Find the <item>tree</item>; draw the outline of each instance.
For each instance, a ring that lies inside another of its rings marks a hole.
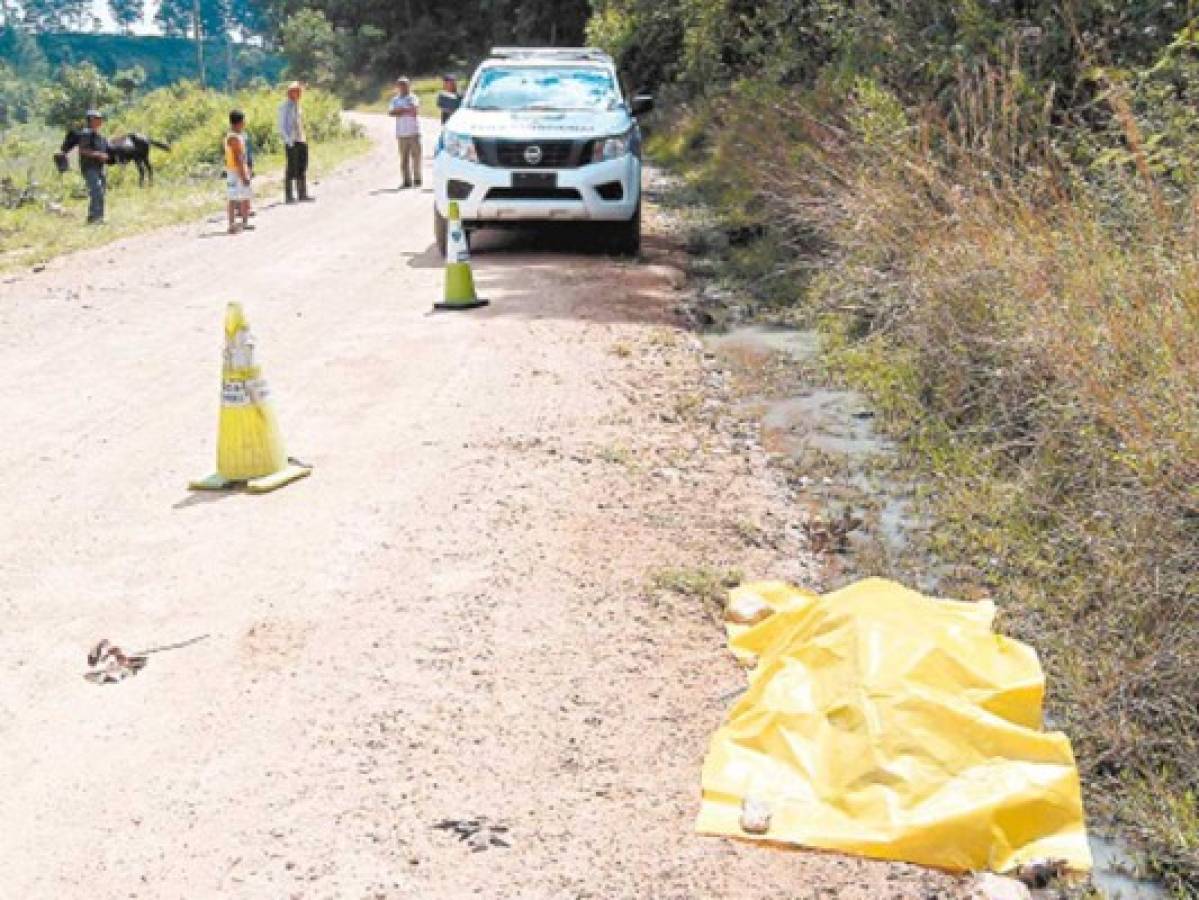
[[[108,10],[114,21],[126,35],[132,31],[133,26],[141,22],[145,12],[145,5],[144,0],[108,0]]]
[[[30,81],[43,81],[49,76],[49,67],[45,56],[33,35],[23,28],[10,25],[0,28],[0,57],[14,73]]]
[[[271,28],[265,7],[265,3],[260,0],[227,0],[225,33],[238,33],[243,39],[247,37],[264,35]]]
[[[282,50],[287,60],[289,75],[293,78],[320,84],[330,84],[336,73],[338,40],[333,28],[323,12],[313,9],[303,9],[291,16],[283,25],[281,31]]]
[[[77,65],[60,67],[54,82],[43,90],[41,104],[46,122],[52,125],[67,127],[81,122],[87,109],[93,107],[102,109],[120,99],[120,91],[89,61]]]
[[[122,92],[126,101],[130,100],[133,94],[145,84],[147,77],[146,71],[139,64],[126,69],[118,70],[111,78],[112,84]]]
[[[0,62],[0,130],[14,123],[22,123],[30,121],[38,111],[38,89],[37,84],[19,71],[9,67],[5,62]]]
[[[219,37],[225,34],[230,26],[230,8],[228,0],[161,0],[155,14],[155,21],[164,34],[175,36],[195,35],[198,26],[201,33],[210,37]]]
[[[40,33],[62,31],[81,31],[96,24],[97,20],[92,10],[92,0],[21,0],[20,5],[24,26]]]
[[[284,28],[306,10],[322,13],[342,46],[341,67],[346,74],[362,74],[371,77],[436,70],[482,56],[492,44],[505,43],[563,45],[581,44],[591,5],[589,0],[476,0],[456,3],[443,0],[263,0],[262,6],[267,34],[285,45]]]

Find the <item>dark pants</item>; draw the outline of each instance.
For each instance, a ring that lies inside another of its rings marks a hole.
[[[88,189],[89,197],[88,215],[87,219],[88,223],[102,221],[104,217],[105,207],[106,177],[102,168],[89,166],[81,170]]]
[[[308,146],[306,142],[296,142],[290,146],[286,150],[285,190],[288,197],[292,197],[292,183],[296,181],[299,191],[300,197],[303,198],[307,195],[306,178],[308,163]]]

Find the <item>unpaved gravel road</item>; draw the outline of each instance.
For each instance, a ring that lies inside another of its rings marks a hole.
[[[661,566],[736,565],[749,573],[804,578],[806,561],[788,539],[746,542],[747,522],[783,535],[786,511],[759,453],[742,453],[685,415],[703,401],[702,353],[673,320],[681,277],[666,239],[652,236],[646,263],[623,263],[522,237],[484,238],[475,261],[478,284],[494,305],[470,314],[429,316],[443,279],[431,242],[429,193],[390,191],[399,176],[385,119],[365,118],[379,147],[320,183],[318,204],[286,208],[262,200],[257,232],[227,239],[216,220],[174,228],[54,261],[45,272],[0,279],[0,404],[9,436],[0,446],[4,514],[0,521],[0,896],[7,898],[499,898],[950,897],[953,882],[913,868],[755,847],[693,835],[701,757],[731,693],[742,684],[709,611],[695,600],[647,589]],[[291,453],[316,465],[313,477],[269,496],[188,494],[185,483],[212,470],[223,304],[245,302]],[[132,650],[208,635],[203,641],[154,655],[138,677],[104,688],[83,681],[85,649],[103,635]],[[483,820],[474,845],[436,824],[445,820]]]

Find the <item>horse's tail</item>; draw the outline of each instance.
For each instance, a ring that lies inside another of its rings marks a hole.
[[[168,152],[172,149],[170,144],[153,138],[148,137],[147,140],[153,146],[157,148]]]

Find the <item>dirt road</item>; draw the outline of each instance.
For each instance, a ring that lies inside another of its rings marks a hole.
[[[2,898],[827,897],[948,896],[951,883],[915,869],[745,846],[693,835],[701,757],[731,693],[742,685],[708,610],[694,600],[646,588],[661,566],[736,566],[751,574],[803,577],[806,563],[789,540],[745,543],[746,522],[784,532],[786,510],[759,454],[743,452],[683,414],[704,400],[701,352],[673,320],[680,278],[665,238],[651,237],[647,264],[556,250],[534,253],[528,238],[483,239],[475,276],[492,307],[464,315],[428,315],[443,281],[431,238],[429,193],[392,191],[399,175],[385,119],[369,118],[378,149],[320,183],[318,204],[285,208],[262,199],[257,232],[227,239],[216,220],[159,232],[53,262],[46,271],[0,280],[0,403],[9,432],[0,449],[4,512],[0,520],[0,845]],[[291,453],[316,465],[313,477],[269,496],[188,494],[185,483],[212,470],[223,305],[234,298],[246,304]],[[102,688],[83,680],[85,649],[102,636],[135,650],[203,637],[186,647],[154,654],[139,676]]]

